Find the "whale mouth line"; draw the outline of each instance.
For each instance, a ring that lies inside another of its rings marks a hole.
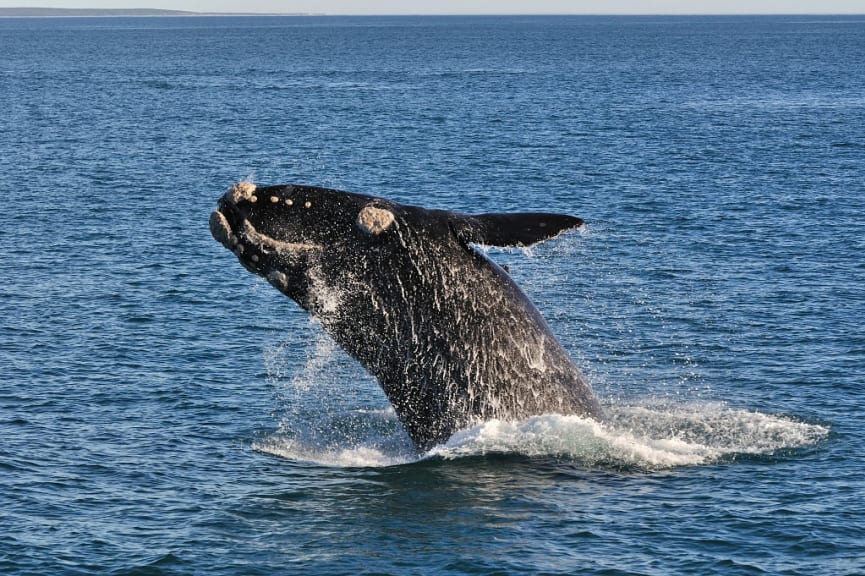
[[[239,228],[240,238],[250,244],[255,246],[266,253],[274,252],[280,255],[291,255],[300,252],[304,252],[316,250],[321,247],[317,244],[302,242],[289,242],[277,240],[271,237],[257,231],[248,219],[244,219],[241,223]]]

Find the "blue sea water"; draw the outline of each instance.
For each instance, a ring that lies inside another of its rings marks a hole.
[[[865,288],[865,17],[797,17],[121,18],[0,20],[0,181],[4,205],[0,221],[0,574],[865,574]],[[589,222],[584,230],[527,250],[487,249],[524,287],[595,387],[610,418],[606,424],[555,415],[479,425],[421,456],[415,454],[378,386],[292,302],[252,275],[209,236],[208,215],[227,186],[246,178],[259,183],[304,182],[378,195],[406,203],[472,212],[549,210],[579,215]]]

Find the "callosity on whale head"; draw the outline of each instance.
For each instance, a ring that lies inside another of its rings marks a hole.
[[[324,281],[320,276],[322,255],[338,261],[342,259],[348,246],[382,232],[394,219],[386,209],[384,201],[365,196],[306,186],[280,186],[258,187],[248,182],[242,182],[231,187],[218,202],[217,210],[211,214],[210,226],[213,237],[234,253],[247,269],[266,278],[272,285],[310,311],[321,312],[314,309],[313,280]],[[390,215],[390,222],[384,222],[382,214]]]
[[[236,255],[245,268],[260,275],[315,316],[334,339],[377,378],[417,447],[426,450],[461,428],[489,418],[515,419],[550,412],[603,418],[593,391],[551,332],[538,311],[505,272],[474,248],[471,243],[507,246],[531,245],[583,224],[580,218],[544,213],[468,215],[404,205],[376,197],[316,187],[291,185],[259,187],[245,181],[230,188],[221,198],[209,221],[213,236]]]

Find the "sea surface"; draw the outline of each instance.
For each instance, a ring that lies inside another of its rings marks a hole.
[[[718,574],[865,575],[865,16],[765,17],[248,17],[1,19],[0,40],[0,574],[24,574],[586,574]],[[525,250],[477,247],[509,268],[592,383],[609,417],[605,423],[548,413],[524,421],[479,423],[425,454],[416,454],[377,383],[333,343],[301,308],[246,271],[208,233],[208,216],[225,189],[241,180],[322,185],[382,196],[404,203],[472,212],[552,210],[585,218],[583,230]]]

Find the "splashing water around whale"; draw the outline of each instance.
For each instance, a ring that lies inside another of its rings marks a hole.
[[[279,433],[253,443],[253,449],[284,458],[340,467],[374,467],[404,464],[431,458],[453,459],[492,454],[510,454],[531,457],[547,457],[569,460],[583,466],[616,469],[654,470],[689,465],[699,465],[736,457],[770,456],[782,450],[800,448],[824,440],[829,429],[820,425],[800,422],[789,418],[730,408],[718,403],[695,403],[682,406],[648,404],[610,408],[610,420],[603,424],[593,420],[576,416],[549,415],[535,416],[519,422],[490,421],[456,434],[447,443],[435,447],[425,454],[418,457],[398,433],[391,431],[392,436],[373,435],[343,446],[333,444],[319,445],[307,443],[300,437]],[[367,418],[370,428],[391,429],[399,423],[391,409],[377,412],[358,411],[355,416]],[[675,428],[666,427],[671,421],[677,423]]]
[[[415,452],[392,407],[358,407],[358,397],[340,403],[333,390],[356,388],[358,378],[364,378],[323,332],[314,327],[304,367],[290,375],[292,360],[287,357],[287,345],[272,346],[265,354],[268,376],[287,412],[278,430],[252,444],[255,450],[280,457],[336,467],[377,467],[407,464],[424,460],[468,458],[493,454],[566,460],[582,466],[619,470],[654,470],[754,457],[765,457],[815,444],[827,437],[830,428],[786,417],[734,408],[722,402],[697,401],[681,402],[648,399],[622,405],[605,405],[606,422],[573,415],[545,414],[516,421],[490,420],[461,431],[422,454]],[[375,384],[369,381],[365,393],[375,392]]]

